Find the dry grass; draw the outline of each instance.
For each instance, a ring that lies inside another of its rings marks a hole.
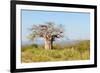
[[[57,48],[56,47],[55,45],[55,48],[57,49],[47,50],[46,50],[42,47],[39,46],[39,47],[35,45],[30,45],[22,47],[22,54],[21,52],[22,55],[21,56],[22,62],[26,63],[33,62],[40,62],[55,61],[66,61],[71,60],[69,61],[74,60],[88,60],[90,57],[89,41],[82,41],[79,43],[74,45],[66,46],[66,45],[62,48],[61,49],[59,48],[58,47],[62,47],[61,46],[57,46]]]

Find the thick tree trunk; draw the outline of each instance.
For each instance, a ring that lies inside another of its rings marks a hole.
[[[52,49],[53,41],[49,40],[45,40],[45,49]]]

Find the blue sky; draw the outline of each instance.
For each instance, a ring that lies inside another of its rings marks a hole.
[[[66,41],[67,37],[71,40],[81,40],[90,39],[90,14],[88,13],[70,12],[62,12],[58,11],[60,12],[48,11],[38,11],[26,10],[22,10],[21,12],[22,20],[21,18],[22,24],[22,43],[26,43],[29,42],[29,38],[28,40],[27,37],[30,33],[29,28],[34,24],[39,24],[47,22],[53,22],[57,24],[62,24],[63,28],[64,26],[65,34],[64,32],[65,36],[63,39],[60,40],[64,40],[65,39]],[[41,40],[39,38],[38,40],[34,40],[38,42],[39,41]]]

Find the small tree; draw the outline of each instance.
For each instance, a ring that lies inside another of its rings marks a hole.
[[[44,38],[45,44],[45,49],[52,49],[53,47],[53,40],[54,42],[56,38],[59,38],[63,36],[63,34],[62,36],[63,30],[61,26],[58,26],[51,22],[48,22],[44,24],[33,25],[30,30],[31,30],[31,34],[29,36],[30,39],[32,40],[37,37],[40,37]]]

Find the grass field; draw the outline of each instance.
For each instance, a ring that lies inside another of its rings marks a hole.
[[[85,41],[80,41],[80,42],[73,45],[72,44],[68,45],[64,44],[66,45],[63,45],[63,47],[59,45],[54,45],[56,44],[52,45],[55,47],[51,50],[45,50],[43,46],[39,46],[35,44],[31,45],[28,45],[22,46],[21,53],[21,59],[23,63],[37,62],[41,62],[54,61],[64,61],[79,60],[88,60],[90,57],[90,41],[88,40],[83,40]]]

